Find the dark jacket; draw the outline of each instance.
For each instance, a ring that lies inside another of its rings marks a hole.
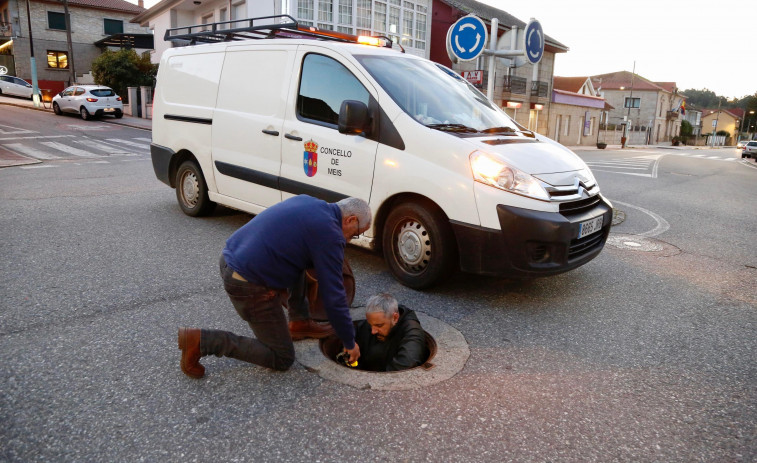
[[[403,305],[399,305],[400,318],[387,337],[385,341],[381,342],[371,332],[371,325],[365,320],[358,321],[356,332],[356,341],[360,348],[361,355],[358,361],[360,369],[372,371],[397,371],[411,368],[421,365],[427,360],[429,353],[425,338],[425,333],[415,313]]]
[[[325,307],[329,321],[346,348],[354,348],[354,329],[349,311],[342,272],[346,242],[342,230],[342,214],[337,205],[304,195],[293,197],[266,209],[240,228],[227,240],[223,255],[228,266],[243,276],[247,281],[273,288],[291,288],[307,269],[315,268],[318,276],[319,294]]]

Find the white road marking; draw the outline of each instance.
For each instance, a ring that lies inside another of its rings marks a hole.
[[[0,138],[0,141],[23,140],[30,139],[44,139],[63,138],[67,138],[74,137],[74,135],[55,135],[53,136],[39,136],[17,137],[8,137]]]
[[[39,132],[31,130],[0,124],[0,134],[8,135],[13,134],[22,134],[37,133]]]
[[[152,140],[151,138],[147,138],[137,137],[139,138],[134,138],[134,140],[138,140],[143,141],[150,143],[152,142]]]
[[[80,144],[88,148],[93,148],[97,150],[103,151],[109,154],[130,155],[135,155],[128,151],[124,151],[124,149],[120,147],[100,142],[90,139],[84,139],[82,140],[74,140],[73,139],[74,143]]]
[[[57,156],[20,143],[14,143],[12,144],[4,144],[3,146],[8,149],[19,154],[23,155],[30,156],[37,159],[45,159],[49,160],[54,159],[60,159],[60,156]]]
[[[147,145],[133,142],[128,140],[118,139],[112,138],[114,139],[107,139],[107,141],[124,144],[130,146],[141,148],[149,151],[151,146]]]
[[[23,166],[19,167],[21,169],[36,169],[41,168],[58,167],[57,165],[43,164],[39,165],[27,166]]]
[[[670,228],[670,224],[663,218],[657,214],[644,208],[615,200],[609,200],[613,203],[622,205],[642,212],[648,215],[654,219],[657,223],[656,227],[646,232],[638,234],[640,236],[649,237],[653,237],[662,234]]]
[[[57,142],[41,142],[41,144],[60,151],[77,156],[81,157],[94,158],[103,156],[87,151],[83,150]]]

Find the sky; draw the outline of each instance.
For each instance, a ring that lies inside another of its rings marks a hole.
[[[718,1],[688,0],[640,0],[621,2],[602,0],[527,0],[518,2],[502,0],[477,0],[506,12],[527,23],[532,18],[539,20],[546,35],[568,47],[570,51],[556,55],[554,76],[585,76],[621,71],[632,71],[635,65],[636,74],[652,81],[665,82],[676,82],[679,89],[708,89],[728,99],[757,94],[757,0],[732,0]]]
[[[504,11],[527,23],[532,17],[540,21],[545,34],[569,47],[569,52],[556,55],[555,76],[586,76],[635,69],[637,74],[652,81],[665,82],[676,82],[679,89],[708,89],[726,98],[739,98],[757,93],[757,0],[636,0],[621,2],[605,0],[477,0]],[[159,0],[145,0],[145,7],[153,6]]]

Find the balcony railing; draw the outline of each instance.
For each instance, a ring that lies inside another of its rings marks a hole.
[[[678,111],[667,111],[666,116],[666,120],[674,120],[678,119],[679,115]]]
[[[527,79],[522,77],[514,76],[505,76],[504,85],[504,91],[517,94],[526,94],[527,83]]]
[[[548,90],[549,86],[547,82],[539,81],[532,81],[531,92],[531,96],[542,98],[546,98],[548,95]]]
[[[0,22],[0,36],[7,37],[12,37],[12,23]]]

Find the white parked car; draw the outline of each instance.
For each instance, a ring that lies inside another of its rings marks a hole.
[[[33,89],[31,84],[20,78],[12,76],[2,75],[0,78],[0,94],[5,95],[12,95],[27,98],[32,98],[32,93]]]
[[[753,158],[757,159],[757,141],[749,141],[743,148],[742,154],[742,158]]]
[[[61,115],[64,113],[78,113],[82,118],[86,120],[104,115],[112,115],[120,119],[123,115],[123,107],[122,98],[115,93],[111,88],[105,86],[95,85],[75,85],[67,88],[58,94],[53,99],[53,109],[56,115]]]
[[[737,149],[743,149],[749,141],[748,139],[743,139],[737,142]]]

